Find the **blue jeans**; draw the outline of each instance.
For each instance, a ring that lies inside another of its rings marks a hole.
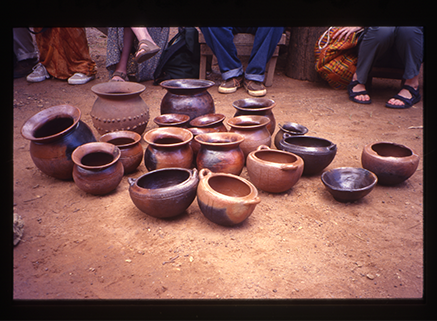
[[[224,27],[201,27],[206,43],[210,47],[217,59],[223,80],[244,75],[246,79],[263,82],[264,78],[265,68],[273,53],[284,31],[284,27],[256,27],[246,28]],[[234,37],[236,33],[250,33],[255,35],[254,42],[246,71],[244,73],[241,61],[237,58],[237,50],[233,41]]]

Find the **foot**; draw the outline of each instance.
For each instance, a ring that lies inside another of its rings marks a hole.
[[[94,75],[88,76],[82,73],[75,73],[74,75],[69,78],[68,79],[68,83],[72,85],[81,85],[86,83],[95,78],[95,76]]]
[[[27,81],[32,82],[40,82],[45,80],[46,79],[50,78],[50,76],[47,71],[45,67],[40,63],[39,63],[33,67],[33,72],[29,74],[26,78]]]
[[[32,68],[38,63],[38,59],[36,58],[31,58],[33,59],[28,59],[20,61],[17,64],[15,68],[14,66],[14,79],[19,78],[25,77],[26,76],[32,72]]]
[[[359,83],[353,87],[352,88],[352,92],[356,93],[357,92],[366,91],[366,88],[364,84],[361,84]],[[370,101],[370,96],[367,94],[361,94],[354,97],[354,98],[359,101],[364,102]]]
[[[122,82],[129,81],[127,74],[121,71],[114,71],[112,75],[111,82]]]
[[[263,83],[258,81],[249,80],[245,80],[244,82],[244,86],[246,89],[249,95],[257,97],[261,97],[266,95],[267,91]]]
[[[352,101],[361,104],[370,104],[371,100],[367,92],[364,84],[360,84],[357,80],[353,80],[347,87],[349,98]]]
[[[386,103],[386,107],[398,109],[410,108],[421,100],[421,96],[419,92],[418,86],[415,88],[409,85],[405,84],[404,85],[399,93],[392,98]]]
[[[386,103],[393,106],[397,106],[401,107],[405,106],[405,102],[399,99],[393,97]],[[409,100],[412,98],[412,95],[410,91],[405,88],[402,88],[398,94],[398,96],[400,96]],[[418,90],[418,86],[414,87],[413,86],[414,90]]]
[[[223,81],[218,88],[218,92],[221,93],[227,94],[231,93],[236,92],[238,88],[242,87],[243,78],[241,75],[240,77],[236,77],[228,79]]]
[[[138,45],[138,49],[135,55],[135,60],[137,63],[141,63],[151,58],[159,52],[160,48],[159,46],[158,46],[154,43],[148,40],[141,40]]]

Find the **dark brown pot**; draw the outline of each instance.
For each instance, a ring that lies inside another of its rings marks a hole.
[[[215,113],[215,107],[213,99],[207,89],[214,85],[214,82],[206,80],[194,79],[172,79],[161,82],[160,85],[167,90],[167,92],[162,99],[160,108],[161,114],[169,114],[173,113],[190,115],[190,120],[205,114]]]
[[[116,189],[120,182],[124,174],[124,169],[122,164],[119,160],[121,155],[120,149],[115,145],[103,142],[93,142],[91,143],[84,144],[75,149],[72,155],[72,159],[75,164],[73,168],[73,178],[77,186],[82,190],[90,194],[101,195],[107,194]]]
[[[189,125],[190,118],[188,115],[182,114],[164,114],[154,118],[154,122],[160,127],[178,127],[187,128]]]
[[[101,135],[105,134],[109,132],[125,130],[136,132],[141,135],[145,131],[149,118],[149,108],[139,95],[145,90],[145,86],[141,84],[133,82],[107,82],[94,85],[91,89],[98,97],[95,101],[90,113],[94,126]]]
[[[247,115],[252,115],[265,116],[269,118],[271,122],[266,126],[272,136],[276,127],[276,121],[272,109],[276,106],[276,102],[270,99],[264,98],[244,98],[246,99],[241,99],[233,102],[233,106],[236,110],[234,116]]]
[[[274,141],[274,143],[277,149],[281,149],[279,144],[282,139],[283,139],[283,135],[284,133],[288,133],[290,135],[305,135],[308,131],[308,130],[305,126],[298,124],[290,122],[287,122],[283,124],[278,124],[279,129],[275,136]]]
[[[361,158],[363,168],[367,169],[377,175],[379,184],[384,185],[393,185],[398,184],[406,180],[414,174],[419,164],[420,158],[414,150],[401,144],[389,142],[370,143],[364,147]]]
[[[120,149],[121,153],[120,161],[123,165],[125,174],[131,173],[137,169],[143,159],[143,149],[140,142],[142,136],[135,132],[129,131],[119,131],[108,133],[102,136],[98,141],[110,143],[116,145]]]
[[[221,132],[216,133],[200,134],[195,137],[195,140],[200,144],[200,148],[198,152],[196,161],[198,169],[207,168],[213,172],[217,172],[228,173],[236,175],[240,174],[244,166],[245,160],[244,154],[239,145],[244,141],[245,137],[237,133]]]
[[[146,149],[144,157],[145,166],[150,171],[162,168],[178,167],[185,168],[191,168],[193,160],[193,152],[189,143],[193,139],[193,134],[189,130],[176,127],[159,127],[146,132],[143,139],[149,144]]]
[[[36,114],[26,121],[22,128],[21,132],[24,138],[30,140],[30,155],[35,165],[44,173],[50,176],[60,179],[72,179],[72,175],[74,163],[71,159],[71,155],[74,149],[85,143],[97,141],[88,125],[80,120],[81,112],[78,108],[70,105],[60,105],[48,108]]]

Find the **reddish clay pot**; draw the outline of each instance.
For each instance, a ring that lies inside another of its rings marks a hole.
[[[197,192],[198,178],[198,174],[197,169],[169,168],[165,168],[152,171],[143,175],[136,179],[129,177],[129,193],[132,200],[136,207],[148,215],[158,218],[167,218],[176,216],[182,214],[193,202]]]
[[[258,146],[263,145],[270,147],[271,143],[271,135],[266,126],[270,123],[270,118],[263,116],[247,115],[245,116],[237,116],[232,118],[228,120],[228,124],[231,128],[230,127],[230,132],[237,133],[244,136],[245,138],[244,142],[242,142],[241,147],[246,159],[248,154],[258,148]]]
[[[120,161],[123,165],[125,174],[131,173],[136,170],[141,163],[144,154],[143,149],[140,143],[141,139],[141,135],[135,132],[129,131],[119,131],[115,132],[108,133],[102,136],[98,141],[110,143],[116,145],[120,149],[121,153]]]
[[[257,150],[250,153],[247,158],[246,165],[250,181],[258,188],[267,192],[274,193],[279,193],[287,191],[295,185],[302,175],[304,167],[304,163],[301,157],[285,151],[270,149],[268,146],[260,145]]]
[[[80,109],[70,105],[60,105],[48,108],[36,114],[26,121],[22,128],[21,132],[24,138],[30,140],[30,154],[33,161],[37,168],[47,175],[60,179],[72,179],[72,173],[74,164],[71,158],[72,151],[84,143],[95,142],[96,140],[89,126],[80,120],[81,114]]]
[[[146,87],[141,84],[133,82],[107,82],[94,85],[91,89],[98,97],[95,101],[90,113],[94,126],[101,135],[103,135],[109,132],[125,130],[134,131],[141,135],[145,131],[149,118],[149,108],[140,96]]]
[[[266,126],[272,136],[276,125],[276,121],[272,109],[276,106],[276,102],[270,99],[264,98],[244,98],[246,99],[241,99],[233,102],[233,106],[236,110],[234,116],[247,115],[252,115],[265,116],[269,118],[271,122]]]
[[[195,137],[195,140],[200,144],[200,148],[198,152],[196,161],[198,170],[206,168],[214,172],[231,173],[229,174],[239,175],[244,167],[245,159],[244,154],[239,145],[244,141],[244,136],[235,133],[223,132],[218,132],[216,133],[200,134]]]
[[[176,167],[185,168],[191,168],[193,160],[193,152],[189,143],[193,139],[193,134],[189,130],[176,127],[159,127],[146,132],[143,139],[149,144],[145,152],[144,159],[145,165],[149,171],[164,168]]]
[[[154,122],[160,127],[178,127],[187,128],[189,125],[190,118],[188,115],[182,114],[164,114],[154,118]]]
[[[222,114],[206,114],[197,117],[189,122],[189,123],[191,127],[200,128],[212,128],[217,129],[218,132],[227,132],[227,129],[223,123],[225,116]]]
[[[410,148],[400,144],[389,142],[379,142],[366,145],[363,149],[361,160],[363,168],[367,169],[377,175],[379,184],[384,185],[393,185],[398,184],[406,180],[414,174],[419,164],[420,158],[414,150]]]
[[[199,177],[200,179],[197,190],[197,199],[199,207],[205,217],[214,223],[225,226],[232,226],[240,223],[247,219],[252,214],[257,204],[261,203],[256,187],[251,183],[242,177],[231,174],[223,173],[214,173],[205,168],[199,171]]]
[[[93,142],[91,143],[83,144],[74,150],[72,154],[72,159],[75,164],[73,168],[73,178],[77,186],[82,190],[90,194],[101,195],[107,194],[116,189],[120,182],[124,174],[124,169],[122,164],[119,160],[121,155],[120,149],[115,145],[103,142]]]

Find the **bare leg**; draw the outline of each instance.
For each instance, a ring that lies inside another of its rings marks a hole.
[[[127,64],[129,57],[130,52],[133,44],[134,34],[131,29],[132,28],[124,28],[123,47],[122,54],[121,52],[120,60],[116,66],[115,71],[116,72],[121,72],[125,74],[127,74]],[[115,76],[111,79],[113,80],[120,81],[125,81],[119,76]]]

